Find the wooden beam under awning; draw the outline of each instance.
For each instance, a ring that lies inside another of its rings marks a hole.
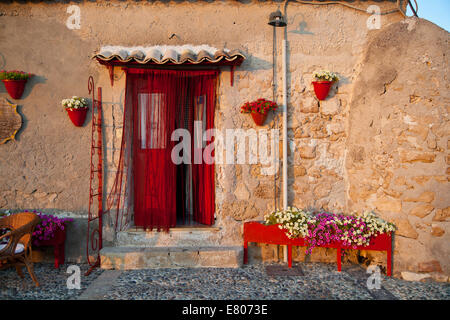
[[[209,69],[225,67],[230,67],[230,85],[233,86],[234,84],[234,71],[236,66],[240,66],[245,59],[242,57],[238,57],[231,61],[224,60],[217,62],[213,62],[205,61],[197,64],[191,63],[176,64],[171,62],[160,64],[153,62],[149,62],[144,64],[135,61],[125,62],[120,61],[116,59],[106,61],[101,59],[97,57],[97,61],[108,68],[111,85],[112,87],[114,83],[114,67],[144,68],[147,69],[169,69],[176,70]]]

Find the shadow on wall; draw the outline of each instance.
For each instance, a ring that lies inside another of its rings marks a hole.
[[[249,54],[246,54],[247,58],[242,64],[239,68],[239,71],[253,71],[264,70],[268,70],[272,69],[272,62],[262,59],[259,58]]]
[[[29,96],[36,85],[39,84],[46,83],[47,79],[48,78],[42,77],[44,76],[33,75],[27,82],[25,89],[21,98],[21,99],[25,99]]]
[[[333,84],[327,97],[325,100],[329,100],[334,98],[334,97],[339,91],[339,87],[342,85],[351,83],[350,78],[339,73],[336,74],[338,75],[339,79],[340,80],[334,83]]]
[[[314,33],[309,30],[308,29],[308,25],[303,14],[301,13],[295,15],[294,16],[291,20],[290,18],[289,24],[292,25],[296,26],[298,24],[294,23],[295,18],[299,15],[302,17],[302,20],[299,22],[297,27],[296,28],[296,29],[288,31],[288,33],[290,33],[302,35],[314,35]]]

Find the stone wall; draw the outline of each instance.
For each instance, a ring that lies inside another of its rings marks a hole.
[[[449,221],[449,155],[450,131],[448,112],[450,97],[448,75],[449,33],[427,21],[413,19],[393,24],[371,36],[359,68],[360,72],[355,80],[350,102],[348,137],[346,143],[347,156],[345,163],[348,181],[347,190],[348,210],[375,209],[383,218],[395,222],[398,228],[395,239],[395,256],[394,266],[395,270],[428,271],[438,271],[442,269],[448,274],[450,270]]]
[[[288,7],[288,24],[289,128],[289,204],[304,208],[322,208],[333,211],[375,209],[388,219],[398,221],[400,229],[396,238],[395,270],[418,270],[418,263],[437,260],[448,274],[450,263],[443,256],[448,248],[447,199],[446,194],[448,171],[444,159],[447,155],[448,124],[444,108],[448,82],[443,71],[448,66],[441,53],[448,48],[448,33],[422,21],[405,24],[399,12],[381,16],[381,31],[370,31],[367,27],[368,14],[338,5],[306,5],[290,3]],[[107,175],[106,185],[111,186],[111,176],[116,164],[121,137],[125,76],[122,70],[115,68],[115,83],[111,88],[108,71],[91,58],[95,51],[106,45],[140,46],[157,45],[207,44],[219,48],[238,48],[249,56],[234,72],[234,86],[230,86],[230,71],[226,69],[221,73],[216,121],[216,129],[256,129],[250,117],[239,113],[242,103],[261,97],[272,99],[272,45],[273,29],[267,25],[269,13],[277,9],[277,2],[160,2],[100,1],[77,3],[81,10],[81,29],[70,30],[66,26],[68,4],[52,3],[0,4],[1,69],[21,69],[36,74],[29,84],[22,100],[17,101],[25,123],[16,140],[0,146],[0,209],[38,209],[48,212],[86,214],[88,202],[90,139],[90,120],[81,128],[74,128],[60,105],[60,100],[73,95],[87,96],[87,79],[90,74],[103,89]],[[264,215],[274,209],[274,176],[263,174],[264,165],[225,165],[216,165],[216,226],[220,227],[220,244],[234,245],[242,243],[242,221],[262,220]],[[338,73],[341,79],[326,101],[317,102],[311,84],[313,71],[326,68]],[[276,57],[275,92],[277,101],[282,102],[281,41],[285,35],[281,27],[276,33]],[[276,259],[277,247],[260,246],[253,251],[253,256],[265,260]],[[395,7],[395,1],[354,1],[354,5],[365,8],[376,3],[384,12]],[[436,45],[432,37],[424,37],[434,50],[407,39],[421,40],[420,32],[429,32],[441,39],[442,45]],[[316,250],[311,259],[318,261],[334,261],[334,251]],[[262,129],[282,128],[281,113],[270,118]],[[419,244],[422,248],[418,256],[407,248]],[[278,205],[281,199],[279,171],[277,183]],[[429,69],[420,73],[413,63]],[[303,250],[293,254],[303,260]],[[0,85],[0,92],[6,96],[5,89]],[[357,262],[356,252],[350,258]],[[410,70],[417,72],[412,78]]]

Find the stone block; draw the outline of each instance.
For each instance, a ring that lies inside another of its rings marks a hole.
[[[236,268],[242,265],[243,261],[243,247],[222,247],[209,250],[205,250],[199,251],[199,265],[202,267],[207,267],[230,268]]]
[[[422,202],[431,203],[435,198],[435,193],[430,191],[424,191],[420,196],[416,197],[409,197],[404,199],[404,201],[409,202]]]
[[[442,272],[442,269],[440,264],[439,261],[435,260],[430,261],[422,262],[418,263],[418,271],[421,272]]]
[[[437,209],[435,214],[433,218],[433,221],[446,221],[450,216],[450,207],[448,207],[444,209]]]
[[[412,163],[416,162],[431,163],[435,161],[436,155],[436,154],[429,152],[421,152],[413,150],[405,149],[399,151],[400,159],[401,163]]]
[[[377,209],[381,211],[387,212],[391,212],[400,213],[402,210],[402,204],[400,200],[394,199],[381,198],[381,199],[376,200],[374,203]]]
[[[444,235],[445,234],[445,230],[436,225],[432,225],[432,228],[431,235],[435,237],[440,237]]]
[[[416,239],[418,238],[418,234],[417,232],[407,219],[403,219],[399,218],[398,219],[394,219],[393,221],[397,228],[396,235],[408,238]]]
[[[301,158],[306,159],[314,159],[316,156],[316,146],[304,145],[303,146],[299,146],[298,151],[300,155]]]
[[[246,186],[243,182],[240,182],[236,188],[234,194],[238,200],[247,200],[250,198],[250,194],[247,187]]]
[[[320,183],[314,188],[313,192],[317,200],[325,197],[329,195],[331,191],[332,187],[330,183]]]
[[[319,106],[318,102],[315,98],[311,97],[305,97],[300,104],[300,111],[303,113],[317,113],[319,110]]]
[[[330,98],[332,99],[321,101],[320,102],[320,112],[324,115],[335,115],[339,112],[341,104],[340,99],[334,98]]]
[[[403,271],[405,272],[401,272],[402,278],[407,281],[421,281],[428,278],[431,278],[431,275],[427,274],[423,274],[415,273],[407,271]]]
[[[428,204],[422,204],[413,208],[409,213],[409,214],[414,215],[418,217],[423,218],[427,216],[431,213],[434,208],[432,205]]]

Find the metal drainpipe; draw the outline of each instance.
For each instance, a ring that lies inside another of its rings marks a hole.
[[[283,169],[282,173],[283,175],[283,209],[286,210],[288,206],[288,158],[287,160],[288,154],[287,150],[288,146],[288,127],[288,108],[287,101],[288,103],[287,90],[287,17],[286,13],[289,0],[286,0],[284,7],[284,17],[286,22],[286,26],[284,32],[284,37],[282,45],[282,51],[283,59],[282,63],[283,81],[283,103],[284,107],[283,120]],[[283,258],[284,262],[287,262],[288,258],[287,256],[288,252],[287,246],[284,246]]]

